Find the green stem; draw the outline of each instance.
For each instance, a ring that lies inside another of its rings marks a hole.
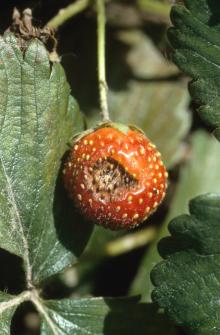
[[[77,0],[77,1],[63,9],[60,10],[57,15],[48,22],[47,26],[48,26],[51,28],[56,29],[72,17],[76,15],[87,8],[90,2],[90,0]]]
[[[131,234],[128,234],[122,237],[115,240],[111,241],[107,244],[105,248],[105,252],[106,256],[113,257],[117,256],[124,253],[133,251],[134,249],[139,248],[145,246],[149,243],[155,238],[157,231],[154,227],[148,227],[146,228],[138,231]]]
[[[150,12],[155,15],[159,15],[164,16],[168,21],[169,17],[171,6],[170,4],[160,2],[156,0],[138,0],[138,6],[143,10]]]
[[[107,91],[108,89],[106,79],[106,66],[105,61],[106,57],[105,54],[106,22],[105,4],[105,0],[96,0],[97,12],[97,41],[98,69],[99,91],[100,107],[102,116],[104,121],[106,121],[110,120],[108,107],[107,96]]]

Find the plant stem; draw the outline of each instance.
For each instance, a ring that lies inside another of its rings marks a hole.
[[[35,306],[37,310],[40,314],[45,320],[50,328],[51,332],[51,334],[55,335],[59,335],[60,333],[57,326],[53,320],[51,318],[49,314],[46,310],[45,307],[42,302],[39,296],[37,291],[33,291],[32,293],[31,291],[31,300]]]
[[[129,252],[137,248],[145,246],[149,243],[154,239],[157,232],[156,228],[150,227],[146,228],[131,234],[125,235],[125,236],[112,241],[107,244],[105,248],[105,252],[107,256],[112,257],[117,256],[124,253]]]
[[[103,121],[108,121],[110,120],[108,107],[107,96],[107,91],[108,89],[106,79],[106,65],[105,58],[106,60],[105,51],[106,25],[105,4],[105,0],[96,0],[97,8],[97,45],[98,65],[98,69],[99,91],[99,95],[101,112],[103,119]]]
[[[77,0],[77,1],[72,4],[71,4],[65,8],[60,10],[57,15],[48,22],[47,26],[48,26],[51,28],[56,29],[68,20],[75,15],[76,15],[88,7],[90,0]]]
[[[164,16],[168,21],[171,8],[171,5],[166,3],[164,3],[154,0],[138,0],[137,5],[143,10],[148,11],[155,15],[159,15]]]
[[[29,291],[25,291],[16,297],[11,299],[11,300],[4,302],[0,303],[0,315],[6,311],[7,310],[16,306],[17,306],[25,301],[26,301],[30,300],[31,296],[31,292]]]

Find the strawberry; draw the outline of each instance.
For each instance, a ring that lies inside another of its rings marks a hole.
[[[76,205],[84,216],[90,220],[96,223],[114,230],[124,228],[128,229],[136,227],[153,213],[159,205],[163,199],[166,191],[168,174],[161,159],[161,155],[156,148],[144,134],[139,130],[135,128],[118,124],[110,123],[101,126],[88,133],[83,134],[75,142],[63,169],[65,187]]]

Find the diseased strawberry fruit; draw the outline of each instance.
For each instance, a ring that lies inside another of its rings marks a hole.
[[[161,159],[161,155],[156,148],[141,131],[133,127],[129,127],[118,124],[111,123],[105,124],[89,133],[82,134],[80,138],[76,140],[68,158],[63,171],[65,186],[74,202],[81,212],[88,220],[92,220],[96,223],[114,230],[123,228],[128,229],[136,227],[155,211],[165,196],[168,175]]]

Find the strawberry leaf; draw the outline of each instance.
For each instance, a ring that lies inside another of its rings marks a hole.
[[[14,35],[7,32],[0,40],[0,80],[1,84],[0,99],[0,184],[1,188],[0,199],[0,247],[23,258],[28,283],[36,283],[60,271],[71,263],[77,257],[86,241],[78,235],[78,247],[74,247],[74,238],[71,242],[71,236],[75,234],[74,218],[69,216],[62,217],[64,202],[58,200],[62,195],[56,195],[56,213],[54,209],[54,192],[62,157],[67,148],[68,143],[74,131],[82,130],[83,121],[75,101],[70,95],[70,89],[61,65],[57,63],[50,63],[48,52],[40,41],[36,39],[32,40],[26,50],[22,52]],[[72,207],[67,212],[72,212]]]
[[[2,335],[6,335],[10,334],[11,320],[12,317],[15,311],[16,307],[19,303],[19,301],[18,301],[11,296],[5,293],[1,292],[0,293],[0,311],[1,329],[1,333]]]
[[[147,334],[152,335],[164,325],[165,318],[158,313],[156,307],[152,305],[142,304],[138,303],[136,298],[128,299],[96,298],[84,299],[66,299],[58,301],[54,300],[49,301],[45,301],[43,319],[42,324],[41,335],[80,335],[84,334],[99,335],[103,334],[116,335],[134,335],[132,334],[142,335]],[[165,326],[170,330],[172,326],[166,321]]]
[[[215,0],[210,1],[206,0],[185,0],[185,6],[174,6],[171,13],[171,19],[174,25],[169,31],[169,39],[174,49],[173,60],[182,70],[193,78],[193,80],[190,85],[190,90],[195,101],[199,106],[198,111],[205,122],[214,128],[218,128],[220,124],[220,72],[219,68],[220,64],[220,54],[219,50],[220,46],[219,35],[220,31],[219,14],[219,1]],[[216,137],[220,138],[218,129]]]
[[[220,250],[219,240],[220,236],[219,224],[220,220],[220,195],[212,193],[200,196],[191,201],[189,207],[190,215],[182,215],[170,222],[169,229],[171,236],[161,240],[159,247],[160,253],[165,260],[158,264],[152,271],[152,278],[153,282],[156,287],[152,296],[154,301],[158,303],[160,307],[164,308],[168,315],[179,324],[187,328],[188,333],[192,334],[215,335],[219,334],[220,328],[220,309],[219,305],[220,295],[220,269],[219,271],[220,258],[219,254]]]

